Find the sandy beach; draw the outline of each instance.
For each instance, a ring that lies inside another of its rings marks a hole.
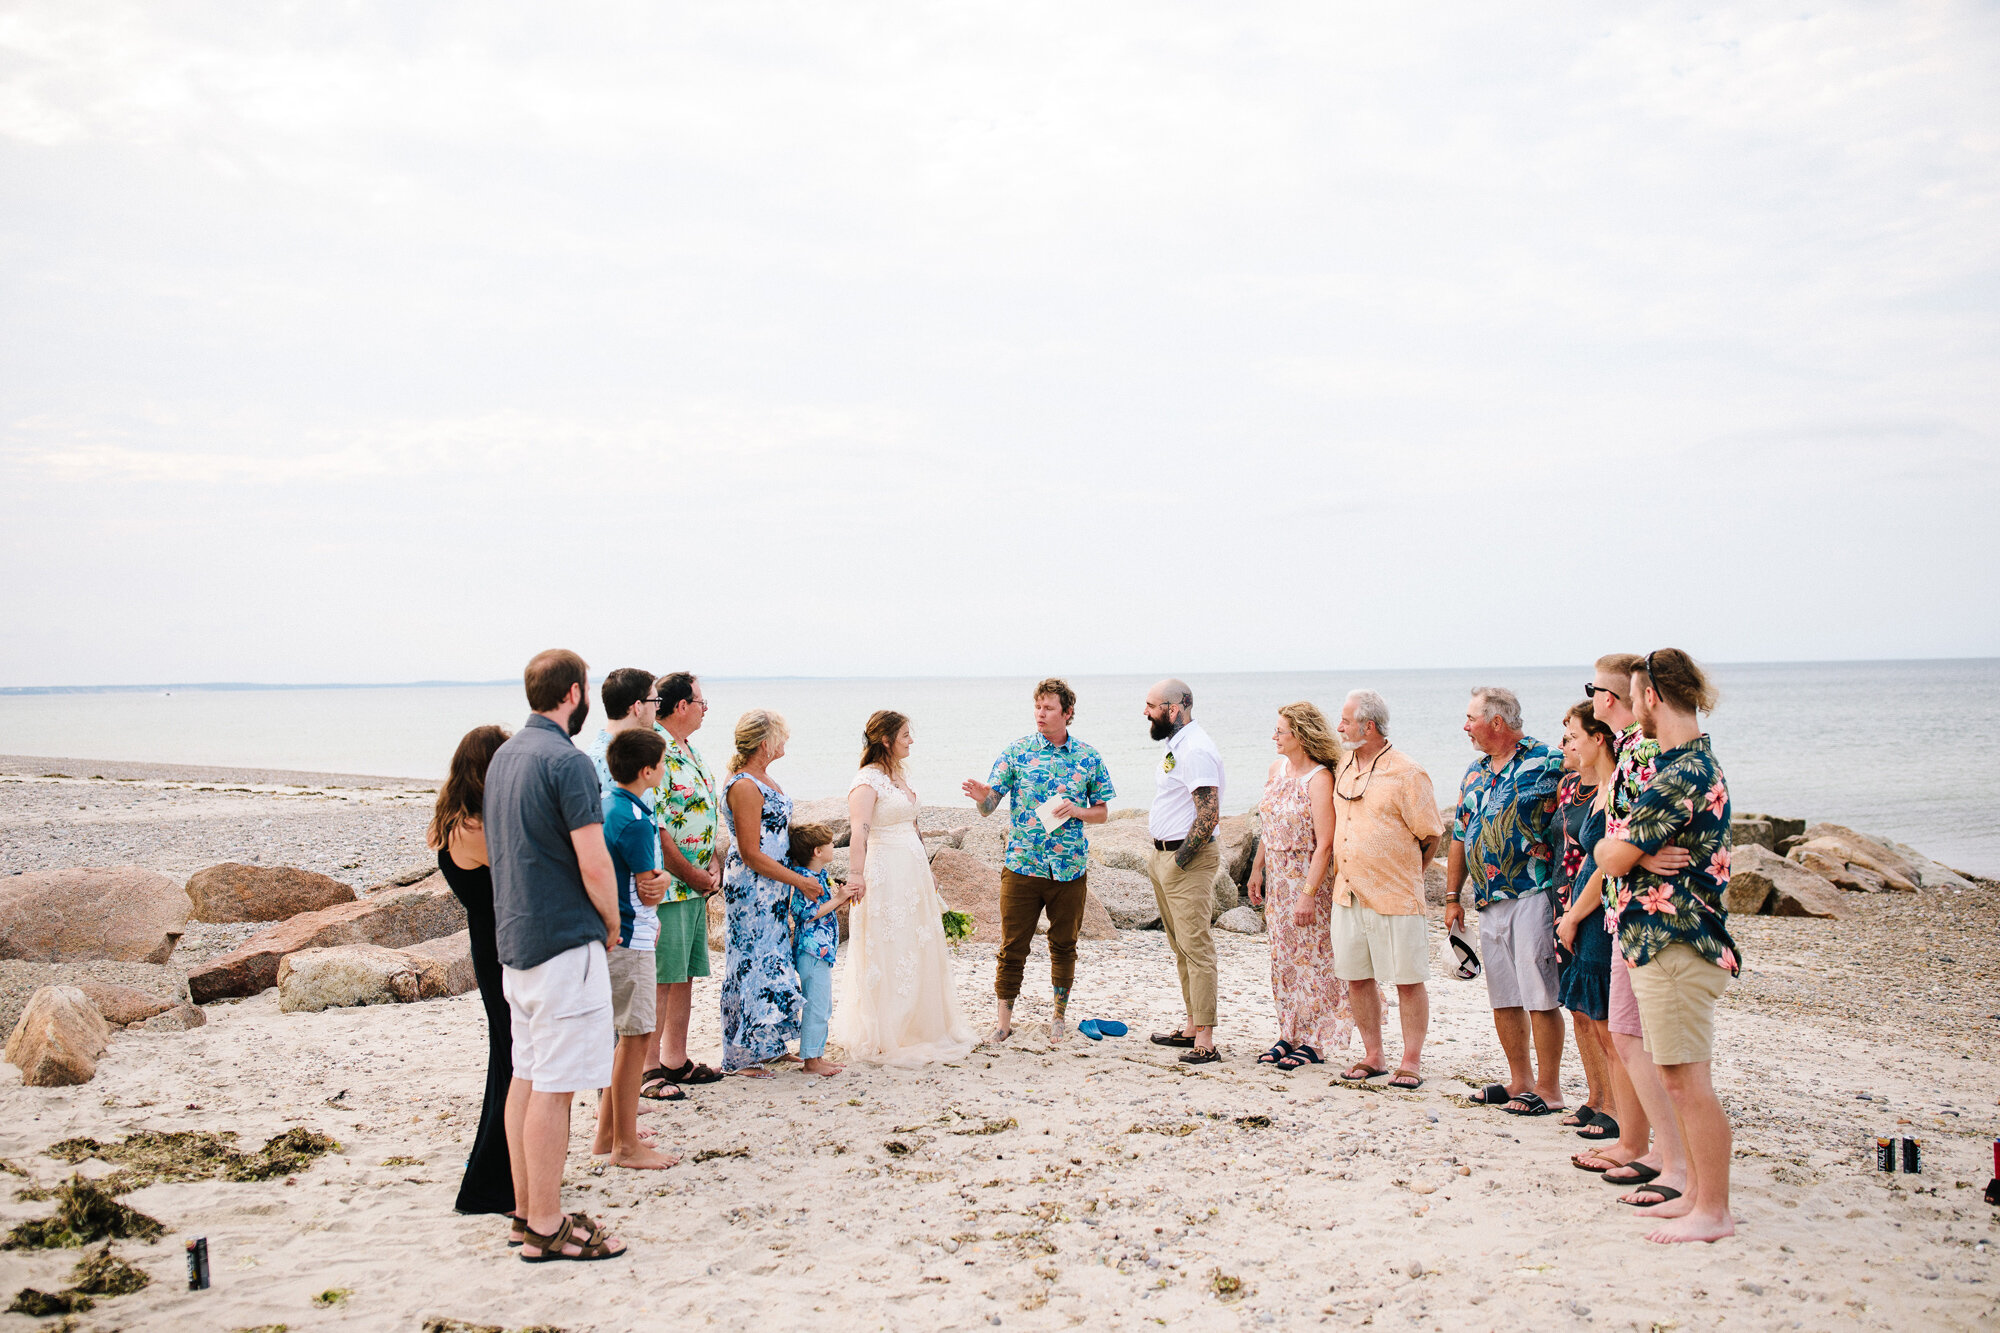
[[[1139,930],[1083,944],[1073,1016],[1124,1018],[1130,1038],[1047,1044],[1046,954],[1030,959],[1020,1035],[1006,1048],[919,1072],[854,1068],[838,1079],[727,1080],[646,1117],[681,1164],[662,1174],[594,1167],[588,1153],[589,1097],[579,1098],[567,1197],[630,1240],[628,1260],[531,1268],[516,1261],[497,1218],[456,1216],[450,1207],[478,1111],[486,1040],[477,996],[280,1015],[274,992],[207,1006],[207,1025],[184,1033],[119,1031],[90,1084],[49,1090],[0,1077],[0,1157],[20,1173],[0,1199],[0,1229],[50,1211],[14,1191],[68,1177],[48,1147],[74,1135],[112,1142],[140,1129],[232,1131],[245,1151],[294,1126],[330,1134],[342,1148],[283,1181],[159,1183],[122,1196],[171,1234],[114,1247],[155,1282],[74,1318],[77,1330],[417,1328],[434,1316],[508,1328],[837,1327],[1299,1326],[1324,1322],[1427,1329],[1984,1328],[2000,1327],[1999,1219],[1981,1200],[2000,1109],[2000,911],[1985,880],[1977,893],[1846,894],[1851,919],[1736,918],[1748,967],[1720,1011],[1717,1083],[1736,1127],[1736,1238],[1714,1246],[1654,1247],[1640,1240],[1646,1219],[1566,1160],[1580,1142],[1553,1119],[1518,1119],[1463,1103],[1463,1093],[1503,1071],[1482,985],[1434,976],[1427,1086],[1413,1094],[1341,1085],[1322,1067],[1287,1076],[1254,1065],[1273,1028],[1265,937],[1220,933],[1223,1065],[1187,1071],[1143,1036],[1172,1024],[1179,997],[1164,936]],[[366,888],[423,862],[429,784],[391,779],[0,759],[0,872],[136,863],[180,878],[223,859],[304,866]],[[61,1288],[78,1251],[0,1252],[4,1290]],[[1923,1139],[1921,1174],[1879,1176],[1861,1141],[1885,1130]],[[991,1013],[992,948],[967,944],[955,960],[960,995],[976,1016]],[[192,925],[169,965],[182,970],[240,941],[252,927]],[[697,986],[692,1049],[713,1062],[719,1047],[714,982]],[[181,1241],[207,1237],[214,1287],[186,1292]]]

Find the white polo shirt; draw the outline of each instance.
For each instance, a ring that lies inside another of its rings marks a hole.
[[[1166,742],[1156,777],[1156,794],[1149,815],[1149,834],[1158,841],[1182,840],[1192,827],[1196,813],[1193,791],[1203,787],[1215,787],[1219,806],[1223,792],[1223,763],[1218,749],[1202,728],[1191,721]]]

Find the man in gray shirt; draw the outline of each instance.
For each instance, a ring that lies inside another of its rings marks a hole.
[[[483,814],[492,868],[498,950],[511,1019],[513,1077],[506,1109],[506,1128],[518,1213],[515,1227],[526,1262],[597,1259],[624,1253],[624,1242],[563,1212],[561,1190],[573,1093],[610,1084],[615,1034],[605,951],[619,931],[614,871],[602,833],[602,807],[594,765],[572,742],[589,712],[587,666],[573,651],[548,650],[531,659],[523,676],[532,713],[523,727],[495,753],[486,777]]]

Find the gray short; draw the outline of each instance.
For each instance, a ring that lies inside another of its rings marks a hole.
[[[1518,899],[1493,901],[1478,912],[1481,956],[1492,1009],[1521,1008],[1538,1012],[1558,1009],[1559,980],[1554,931],[1554,900],[1548,892],[1539,892]]]
[[[614,1032],[620,1037],[649,1035],[655,1030],[656,1018],[655,960],[653,951],[616,947],[608,952],[607,963],[612,999]]]

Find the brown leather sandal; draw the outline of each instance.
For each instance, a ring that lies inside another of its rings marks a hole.
[[[530,1264],[561,1260],[584,1262],[623,1257],[627,1252],[626,1248],[611,1249],[602,1234],[586,1215],[568,1214],[554,1233],[545,1235],[536,1232],[530,1227],[524,1227],[525,1244],[534,1246],[542,1252],[537,1255],[521,1254],[521,1260]],[[579,1226],[587,1230],[588,1240],[576,1235]],[[565,1253],[566,1247],[573,1244],[578,1247],[578,1254]]]

